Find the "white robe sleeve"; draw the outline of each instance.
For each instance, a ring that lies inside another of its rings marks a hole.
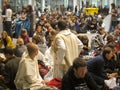
[[[57,60],[59,60],[59,63],[62,63],[63,58],[64,59],[66,47],[64,41],[64,40],[59,38],[59,39],[56,40],[58,51],[57,49],[56,54]]]

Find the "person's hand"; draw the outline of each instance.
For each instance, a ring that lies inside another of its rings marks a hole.
[[[44,81],[44,80],[40,83],[44,84],[48,83]]]
[[[87,48],[89,48],[85,45],[82,47]]]
[[[94,27],[94,25],[91,25],[91,27]]]
[[[6,82],[5,78],[1,75],[0,76],[0,82],[5,83]]]
[[[48,70],[52,69],[51,68],[51,66],[47,66]]]
[[[115,61],[117,61],[117,55],[115,53],[113,56]]]
[[[118,73],[111,73],[113,74],[108,74],[108,78],[118,77]]]
[[[89,51],[91,48],[91,46],[88,46]]]
[[[4,78],[1,74],[0,76],[0,80]]]

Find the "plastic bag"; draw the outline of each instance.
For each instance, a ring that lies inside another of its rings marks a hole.
[[[53,79],[53,69],[51,68],[48,73],[44,76],[44,80],[48,82],[49,81]]]
[[[104,81],[107,86],[111,89],[112,89],[117,86],[116,82],[116,78],[112,78],[108,80],[106,80]]]

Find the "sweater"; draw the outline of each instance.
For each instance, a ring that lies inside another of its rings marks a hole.
[[[62,86],[61,90],[99,90],[98,86],[97,85],[90,75],[91,74],[87,73],[86,74],[84,78],[76,78],[76,76],[74,74],[73,67],[70,67],[68,71],[64,76],[62,80]]]

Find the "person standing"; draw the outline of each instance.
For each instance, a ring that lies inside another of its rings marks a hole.
[[[4,3],[2,7],[2,15],[3,21],[2,19],[3,26],[3,30],[5,30],[5,18],[4,18],[6,10],[6,6],[9,4],[9,0],[4,0]]]
[[[75,15],[77,15],[78,9],[77,5],[76,7],[75,5]]]
[[[111,14],[112,15],[111,20],[111,24],[112,28],[110,29],[114,30],[117,24],[117,10],[114,2],[113,4],[112,2],[111,7],[112,7],[110,15]]]
[[[6,5],[5,18],[5,25],[4,29],[8,34],[11,38],[12,36],[12,32],[11,28],[12,24],[12,10],[10,4],[9,4],[7,5]]]
[[[35,17],[36,19],[35,15],[35,11],[33,11],[33,9],[31,5],[29,5],[27,6],[28,10],[27,13],[27,17],[30,21],[30,29],[28,31],[29,36],[32,37],[35,29],[35,19],[36,21]]]
[[[71,32],[68,28],[68,27],[67,23],[63,20],[59,20],[61,21],[58,21],[58,27],[60,30],[60,31],[56,36],[53,41],[53,45],[52,46],[54,53],[54,77],[57,77],[62,78],[62,77],[64,74],[68,69],[68,67],[72,65],[73,60],[77,57],[78,57],[79,54],[81,49],[83,48],[83,46],[82,42],[78,39],[76,35]]]

